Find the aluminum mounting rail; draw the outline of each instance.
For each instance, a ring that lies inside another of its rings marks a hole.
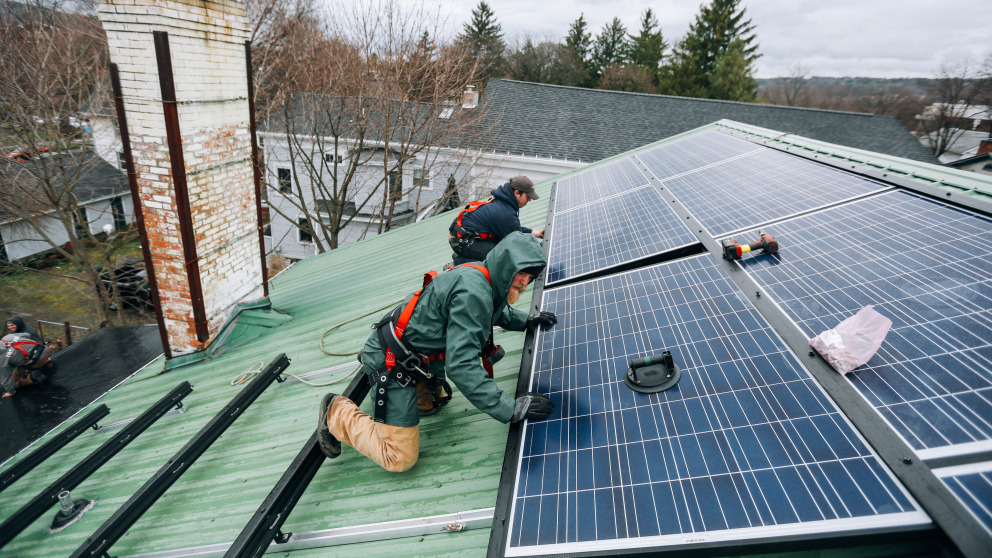
[[[101,404],[88,414],[77,421],[71,426],[19,461],[7,470],[0,473],[0,492],[21,478],[77,437],[90,427],[96,428],[96,423],[109,414],[110,410],[106,405]]]
[[[75,558],[86,556],[106,556],[110,548],[179,478],[226,430],[264,391],[291,364],[285,354],[281,353],[215,416],[120,508],[70,556]]]
[[[0,525],[0,549],[4,546],[58,502],[58,493],[64,490],[72,490],[108,461],[192,391],[192,386],[184,381],[142,414],[134,421],[109,440],[103,444],[11,516]]]

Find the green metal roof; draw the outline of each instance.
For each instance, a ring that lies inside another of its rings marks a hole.
[[[186,412],[166,415],[72,492],[74,498],[96,499],[96,505],[77,522],[55,536],[47,533],[57,505],[2,550],[8,556],[63,556],[73,552],[239,391],[241,385],[231,386],[233,378],[284,351],[293,361],[287,372],[299,375],[340,365],[346,376],[354,357],[330,357],[320,350],[321,335],[332,326],[367,313],[372,315],[339,328],[325,337],[325,347],[332,352],[355,351],[363,344],[382,307],[390,307],[419,286],[424,271],[441,268],[451,257],[446,241],[450,212],[298,263],[270,282],[271,306],[291,319],[270,315],[250,303],[244,320],[229,324],[228,348],[217,357],[162,372],[166,362],[161,358],[98,401],[112,409],[107,424],[136,416],[182,381],[189,380],[195,389],[184,401]],[[335,386],[317,389],[293,380],[270,386],[220,438],[110,550],[115,557],[232,543],[313,432],[318,402],[326,391],[341,392],[348,383],[346,378]],[[493,508],[499,483],[508,427],[478,411],[456,392],[454,401],[439,414],[422,420],[420,460],[410,472],[389,474],[348,447],[339,459],[324,463],[282,529],[298,533]],[[878,167],[983,196],[992,194],[992,182],[963,172],[825,144],[724,121],[636,150],[640,151],[718,126]],[[362,556],[482,556],[487,551],[489,528],[478,528],[455,533],[350,544],[347,551]],[[88,431],[0,495],[0,521],[5,519],[118,430]],[[497,332],[497,340],[508,352],[494,372],[502,390],[514,391],[524,338],[523,333]],[[523,224],[543,226],[552,180],[537,184],[541,198],[520,211]],[[859,543],[844,550],[845,555],[899,555],[908,547]],[[916,554],[937,553],[935,542],[910,544]],[[293,556],[327,556],[332,548],[292,551]],[[11,465],[34,448],[30,448],[6,464]],[[335,377],[326,375],[311,380],[318,382]],[[630,156],[632,151],[606,161]]]

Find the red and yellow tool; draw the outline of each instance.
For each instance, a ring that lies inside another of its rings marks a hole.
[[[733,261],[741,259],[744,253],[760,250],[764,253],[775,253],[778,249],[778,243],[774,237],[767,235],[763,232],[759,232],[760,239],[749,244],[742,245],[737,243],[737,239],[725,239],[721,241],[724,259]]]

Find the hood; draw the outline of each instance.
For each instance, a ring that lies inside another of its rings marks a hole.
[[[20,332],[24,331],[25,325],[24,321],[20,316],[16,316],[9,319],[4,323],[8,324],[12,324],[16,326],[15,332]]]
[[[491,191],[491,195],[498,200],[506,202],[519,210],[519,204],[513,192],[515,192],[508,181],[501,186]]]
[[[513,279],[516,274],[524,269],[535,268],[534,278],[546,267],[546,262],[540,241],[532,235],[520,232],[511,232],[490,251],[483,263],[490,272],[491,285],[493,290],[494,300],[499,302],[497,309],[502,308],[506,303],[506,297]]]

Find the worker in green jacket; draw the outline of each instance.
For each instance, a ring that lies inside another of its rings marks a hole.
[[[502,391],[486,372],[480,357],[491,338],[493,325],[517,331],[558,322],[553,313],[545,312],[532,316],[511,307],[526,287],[546,266],[539,239],[517,231],[503,239],[488,255],[481,265],[467,264],[438,275],[425,287],[383,318],[365,344],[360,357],[372,382],[371,394],[375,417],[363,413],[355,403],[341,395],[329,393],[321,401],[318,420],[318,441],[326,457],[333,458],[340,454],[342,442],[354,448],[387,470],[397,472],[406,471],[416,463],[419,452],[419,420],[416,383],[427,377],[433,383],[449,378],[473,405],[503,423],[546,419],[554,409],[553,402],[545,395],[528,393],[516,398]],[[397,331],[401,332],[397,338],[390,338]]]

